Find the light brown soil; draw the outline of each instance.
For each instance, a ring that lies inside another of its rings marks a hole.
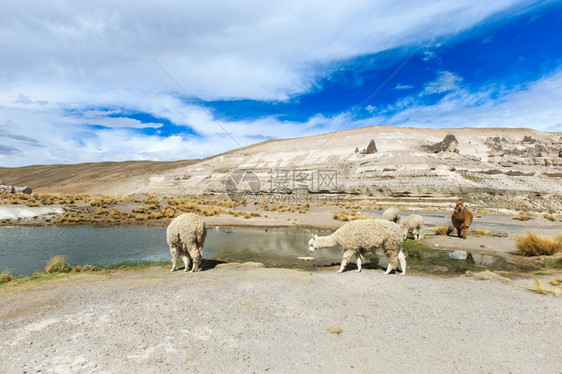
[[[250,263],[220,265],[198,273],[170,272],[167,268],[153,267],[142,270],[105,273],[82,273],[36,284],[10,284],[0,287],[0,358],[3,373],[25,372],[62,373],[141,372],[245,373],[250,372],[348,373],[397,372],[486,372],[557,373],[562,365],[559,350],[562,298],[537,294],[528,290],[533,285],[529,279],[503,282],[466,277],[442,279],[411,275],[385,275],[375,270],[338,274],[331,268],[313,273],[287,269],[268,269]]]

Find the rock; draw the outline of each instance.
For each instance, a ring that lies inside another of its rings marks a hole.
[[[32,189],[30,187],[26,186],[22,187],[13,187],[14,189],[14,193],[26,194],[30,194],[32,193]]]
[[[498,157],[504,156],[505,152],[502,145],[500,144],[495,144],[491,146],[491,150],[489,154],[489,156],[500,156]]]
[[[486,270],[478,273],[474,273],[470,271],[466,271],[465,276],[470,277],[471,277],[482,280],[487,280],[498,281],[505,284],[510,284],[512,283],[511,279],[501,276],[488,270]]]
[[[15,194],[14,193],[26,194],[30,194],[32,193],[32,189],[31,188],[27,186],[21,187],[16,187],[12,186],[4,185],[0,182],[0,192]]]
[[[14,193],[14,187],[12,186],[0,185],[0,192],[9,193]]]
[[[367,154],[372,154],[377,152],[376,144],[375,143],[374,139],[371,139],[370,143],[369,143],[365,152]]]
[[[298,260],[305,261],[313,261],[316,259],[313,257],[297,257]]]
[[[453,259],[462,260],[466,260],[468,256],[467,252],[458,250],[455,250],[455,251],[449,254],[449,257]]]
[[[458,141],[454,135],[448,133],[443,141],[436,143],[432,145],[426,145],[424,148],[428,151],[433,153],[448,152],[457,152]]]

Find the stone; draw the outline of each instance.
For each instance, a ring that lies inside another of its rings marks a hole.
[[[457,147],[459,142],[453,134],[447,134],[443,141],[436,143],[432,145],[428,145],[424,146],[426,150],[433,153],[448,152],[458,152]]]
[[[468,256],[467,252],[459,250],[456,250],[448,255],[452,259],[462,260],[466,260]]]
[[[375,143],[374,139],[371,139],[370,143],[369,143],[365,152],[367,154],[372,154],[377,152],[376,144]]]

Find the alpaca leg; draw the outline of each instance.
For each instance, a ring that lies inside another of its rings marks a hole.
[[[170,249],[171,256],[172,268],[171,270],[172,272],[176,270],[176,264],[179,257],[179,255],[176,248],[172,247]]]
[[[189,257],[185,255],[182,255],[182,257],[184,265],[184,271],[186,271],[187,273],[189,266]]]
[[[362,261],[360,253],[358,256],[357,254],[356,264],[357,262],[357,272],[361,272]]]
[[[200,259],[195,260],[194,258],[192,267],[191,272],[195,272],[199,271]]]
[[[391,263],[389,262],[387,269],[385,272],[385,275],[388,275],[393,269],[393,267]]]
[[[400,274],[404,275],[406,274],[406,270],[407,266],[406,265],[406,261],[404,253],[403,252],[401,248],[398,254],[398,259],[400,263],[400,266],[402,270],[402,273]]]
[[[191,272],[195,272],[199,270],[199,266],[201,262],[202,256],[198,246],[194,245],[189,248],[189,253],[193,262]]]
[[[389,274],[392,269],[397,269],[398,267],[397,255],[396,251],[391,249],[387,251],[385,248],[385,254],[388,258],[389,264],[385,273],[385,274]]]
[[[461,237],[464,239],[468,238],[467,237],[468,229],[467,227],[463,227],[461,231]]]
[[[344,270],[346,266],[351,260],[354,256],[354,252],[349,250],[348,250],[346,251],[345,251],[343,256],[340,268],[338,271],[338,273],[342,273]]]
[[[423,227],[422,227],[418,229],[419,233],[419,238],[420,240],[424,238],[424,231]]]

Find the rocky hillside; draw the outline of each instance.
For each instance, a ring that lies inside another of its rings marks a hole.
[[[36,191],[64,191],[119,194],[150,192],[169,195],[222,194],[227,190],[275,193],[319,193],[342,194],[379,200],[394,200],[431,203],[462,198],[476,204],[498,208],[549,210],[561,211],[562,206],[562,134],[541,132],[528,129],[424,129],[385,127],[368,127],[310,137],[266,142],[196,161],[181,163],[154,163],[149,167],[133,168],[134,163],[113,164],[110,177],[100,169],[92,176],[87,173],[98,163],[85,168],[78,174],[63,180],[57,170],[68,166],[52,166],[49,172],[54,182],[50,185],[43,179],[34,181],[32,172],[27,179],[10,180],[10,174],[18,169],[0,169],[0,179],[14,184],[31,186]]]

